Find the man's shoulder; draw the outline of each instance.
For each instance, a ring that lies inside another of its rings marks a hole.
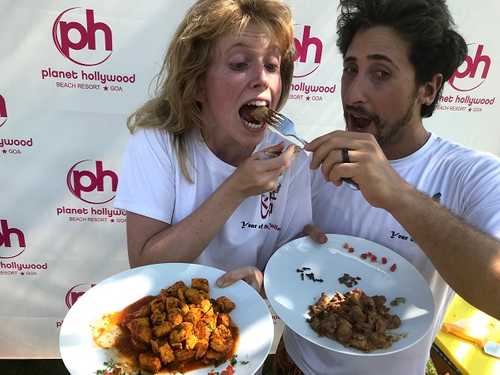
[[[500,168],[500,158],[492,153],[467,147],[456,142],[439,137],[436,137],[436,139],[430,150],[433,159],[446,163],[451,167],[463,165],[467,166],[476,165],[479,163],[493,167]]]

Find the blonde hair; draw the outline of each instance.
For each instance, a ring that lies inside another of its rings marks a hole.
[[[290,8],[280,0],[199,0],[191,7],[178,27],[168,49],[157,79],[155,96],[128,117],[127,125],[132,134],[138,127],[164,129],[171,134],[183,175],[191,182],[187,166],[187,149],[185,137],[189,130],[200,124],[200,104],[196,99],[201,87],[201,82],[205,75],[216,43],[220,37],[243,30],[251,24],[263,29],[272,40],[277,40],[282,54],[280,70],[282,90],[278,105],[278,109],[284,105],[288,97],[293,75],[293,23]]]

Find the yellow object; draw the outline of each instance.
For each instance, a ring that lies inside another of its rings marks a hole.
[[[458,369],[465,375],[496,375],[500,374],[500,359],[486,354],[483,351],[484,342],[489,341],[500,342],[500,322],[488,315],[476,309],[460,297],[456,295],[448,308],[441,331],[438,334],[435,341],[438,346]]]
[[[487,340],[487,329],[478,329],[474,326],[474,322],[471,320],[462,320],[455,323],[444,323],[441,329],[445,332],[455,335],[459,337],[477,344],[482,349]]]

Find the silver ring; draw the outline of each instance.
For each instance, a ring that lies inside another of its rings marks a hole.
[[[342,153],[342,162],[345,163],[350,163],[349,153],[349,149],[345,148],[343,148],[341,149]]]

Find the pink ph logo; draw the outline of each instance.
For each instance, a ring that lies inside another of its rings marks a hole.
[[[113,49],[112,42],[112,32],[110,27],[104,22],[95,22],[94,11],[90,9],[85,9],[85,18],[83,24],[74,19],[82,17],[80,12],[74,10],[83,8],[73,7],[66,10],[59,14],[54,23],[52,29],[53,38],[55,45],[61,54],[71,61],[79,65],[86,66],[93,66],[101,64],[110,58]]]
[[[484,45],[472,43],[468,46],[472,46],[476,45],[474,54],[474,57],[470,56],[466,56],[465,60],[461,66],[454,72],[448,82],[455,90],[463,92],[474,90],[483,84],[487,77],[491,66],[491,57],[484,53]],[[474,50],[469,47],[470,51]]]
[[[105,170],[102,161],[83,160],[74,164],[67,173],[67,186],[72,194],[79,199],[87,203],[94,204],[102,204],[111,201],[115,196],[118,183],[118,176],[113,170]]]
[[[319,68],[322,59],[323,47],[322,41],[317,37],[311,35],[311,25],[304,25],[301,40],[294,38],[295,50],[296,50],[294,58],[295,63],[294,78],[302,78],[311,74]]]
[[[4,98],[0,94],[0,127],[1,127],[6,123],[7,119],[7,108],[6,103]]]
[[[91,288],[97,284],[79,284],[74,286],[66,293],[65,299],[66,307],[71,308],[82,295]]]
[[[24,233],[18,228],[10,227],[8,221],[4,219],[0,219],[0,259],[6,259],[13,258],[18,256],[25,251],[26,247],[26,242]]]

